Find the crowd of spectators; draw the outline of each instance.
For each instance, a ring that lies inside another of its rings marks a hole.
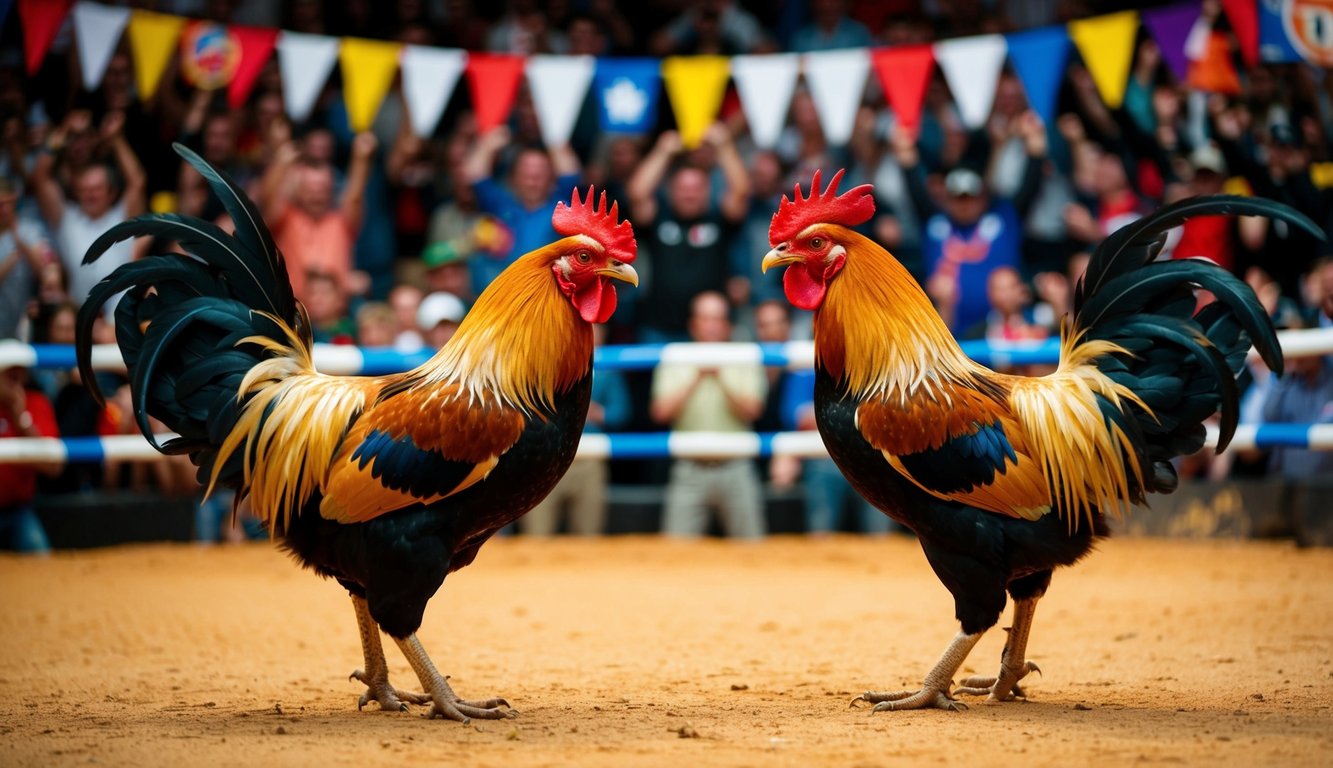
[[[664,108],[655,131],[643,136],[602,134],[589,97],[568,146],[543,146],[531,97],[522,89],[507,125],[480,133],[460,86],[433,137],[413,136],[400,92],[391,92],[369,131],[352,134],[335,74],[310,119],[295,125],[284,114],[278,64],[270,62],[243,108],[229,109],[223,93],[193,90],[170,65],[158,92],[146,102],[135,91],[127,47],[114,53],[101,86],[86,91],[68,34],[60,36],[36,77],[25,76],[12,13],[0,51],[0,338],[66,342],[73,312],[95,282],[116,266],[162,246],[148,241],[121,243],[90,268],[78,266],[89,243],[113,224],[146,210],[179,211],[229,224],[202,179],[167,150],[173,140],[186,144],[241,183],[260,205],[287,259],[294,287],[310,311],[318,340],[411,350],[442,345],[487,283],[520,254],[555,239],[549,212],[576,184],[603,187],[635,224],[644,284],[626,292],[608,330],[608,343],[809,337],[809,315],[785,311],[779,275],[757,273],[777,199],[818,169],[848,168],[847,183],[873,182],[878,214],[864,228],[911,269],[958,337],[1016,340],[1054,336],[1088,252],[1106,234],[1157,206],[1194,194],[1238,190],[1289,202],[1333,235],[1333,74],[1301,64],[1243,65],[1216,0],[1205,0],[1204,13],[1240,74],[1235,85],[1210,93],[1186,87],[1172,76],[1155,41],[1140,34],[1123,107],[1108,109],[1076,55],[1062,86],[1056,123],[1048,126],[1028,107],[1019,78],[1004,71],[984,129],[967,131],[939,74],[928,86],[919,130],[902,130],[875,83],[869,83],[848,145],[826,142],[814,98],[798,87],[782,137],[772,150],[754,146],[734,97],[697,147],[685,147]],[[469,2],[256,2],[181,0],[157,4],[165,11],[321,34],[347,34],[510,53],[733,54],[927,42],[943,37],[1059,23],[1113,6],[1080,0],[939,2],[652,0],[645,2],[508,0],[492,10]],[[1204,216],[1173,232],[1162,257],[1210,257],[1252,284],[1283,327],[1333,325],[1333,250],[1305,233],[1262,220]],[[809,428],[800,398],[772,373],[746,372],[733,396],[726,370],[663,370],[607,386],[594,427],[611,430],[689,429],[690,398],[709,393],[699,424]],[[697,503],[725,485],[737,506],[748,469],[665,466],[621,470],[629,482],[657,482],[692,473],[689,489],[673,491],[672,531],[698,533]],[[1314,358],[1273,392],[1281,397],[1254,416],[1329,422],[1330,358]],[[32,373],[32,385],[51,399],[64,435],[132,430],[78,402],[69,374]],[[808,495],[832,499],[828,465],[776,462],[762,479],[787,488],[806,481]],[[1333,453],[1272,459],[1282,471],[1330,472]],[[125,471],[64,478],[64,490],[127,481]],[[761,535],[763,524],[734,509],[723,522],[738,535]],[[813,512],[811,529],[836,528],[833,510]],[[774,307],[783,307],[782,332],[772,333]],[[870,514],[860,526],[883,531]]]

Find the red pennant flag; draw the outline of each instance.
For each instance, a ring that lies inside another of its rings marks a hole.
[[[28,75],[33,75],[39,70],[45,55],[73,4],[73,0],[18,0],[18,13],[22,23],[26,58],[26,70]]]
[[[1237,38],[1245,64],[1251,68],[1259,64],[1259,31],[1258,4],[1256,0],[1222,0],[1223,9]]]
[[[240,26],[232,26],[229,33],[238,43],[240,50],[240,58],[233,77],[228,87],[228,104],[233,109],[240,109],[248,98],[262,70],[274,51],[278,30],[271,28]]]
[[[479,133],[484,133],[504,123],[508,118],[514,104],[525,67],[525,57],[516,55],[468,53],[465,72],[469,83]]]
[[[894,111],[901,129],[915,131],[919,125],[924,96],[933,72],[934,59],[931,45],[912,45],[888,48],[879,48],[872,50],[872,62],[886,96],[887,101]]]

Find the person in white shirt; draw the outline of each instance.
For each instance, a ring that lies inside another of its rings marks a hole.
[[[54,236],[57,251],[68,272],[70,298],[81,304],[93,287],[117,267],[133,259],[132,241],[124,241],[113,246],[93,265],[82,266],[82,260],[89,246],[111,226],[145,213],[146,176],[141,164],[123,135],[124,115],[118,112],[108,113],[99,130],[99,150],[114,159],[114,169],[99,159],[70,171],[71,198],[67,196],[56,176],[57,155],[70,135],[92,130],[91,113],[75,110],[48,140],[44,151],[34,167],[33,184],[41,212]]]

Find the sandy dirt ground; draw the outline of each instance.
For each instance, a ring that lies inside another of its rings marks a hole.
[[[421,640],[464,697],[507,696],[521,714],[517,719],[461,724],[355,707],[363,686],[346,678],[361,658],[351,603],[338,587],[299,569],[265,543],[212,549],[166,544],[61,554],[46,560],[0,558],[0,595],[7,610],[0,675],[0,765],[466,765],[470,766],[819,765],[1330,765],[1333,756],[1333,550],[1298,550],[1290,544],[1116,539],[1079,567],[1061,572],[1038,610],[1029,652],[1046,674],[1030,679],[1028,702],[973,706],[966,712],[925,711],[870,714],[847,705],[864,688],[899,688],[917,683],[956,630],[951,602],[910,538],[775,539],[759,545],[624,538],[590,541],[505,539],[487,545],[474,565],[450,578],[427,612]],[[979,644],[964,669],[993,675],[1005,634],[996,629]],[[402,688],[418,689],[404,660],[389,646],[391,676]]]

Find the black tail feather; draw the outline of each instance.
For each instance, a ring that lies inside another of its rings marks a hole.
[[[176,242],[185,252],[154,255],[120,267],[95,287],[81,308],[77,323],[77,363],[99,400],[91,365],[91,332],[104,303],[124,291],[115,312],[117,342],[129,372],[136,424],[155,448],[166,453],[188,453],[205,481],[217,458],[217,449],[235,424],[240,411],[236,393],[247,371],[270,354],[258,344],[241,342],[248,337],[267,337],[285,345],[290,342],[283,326],[291,326],[308,343],[309,332],[301,306],[294,300],[283,260],[255,207],[225,175],[216,171],[188,149],[175,144],[175,150],[203,175],[236,223],[235,234],[203,220],[172,214],[142,216],[111,228],[92,244],[83,263],[95,261],[112,243],[134,237],[153,236]],[[156,418],[180,436],[159,445],[149,419]],[[231,486],[241,481],[240,460],[230,462],[220,481]]]
[[[1178,482],[1170,459],[1202,449],[1206,433],[1204,422],[1214,414],[1220,414],[1218,450],[1224,449],[1233,437],[1239,417],[1239,393],[1235,378],[1243,369],[1251,344],[1273,372],[1282,373],[1283,357],[1272,322],[1250,287],[1218,265],[1199,259],[1156,262],[1168,230],[1197,215],[1261,215],[1287,222],[1323,237],[1312,220],[1285,205],[1266,199],[1220,195],[1182,200],[1113,233],[1096,250],[1074,294],[1074,330],[1085,340],[1108,340],[1125,349],[1127,354],[1102,357],[1096,363],[1107,376],[1139,396],[1151,413],[1131,403],[1124,411],[1137,430],[1127,429],[1143,470],[1148,491],[1171,492]],[[1208,290],[1217,300],[1199,311],[1195,290]],[[1108,422],[1125,427],[1125,422],[1108,415]]]

